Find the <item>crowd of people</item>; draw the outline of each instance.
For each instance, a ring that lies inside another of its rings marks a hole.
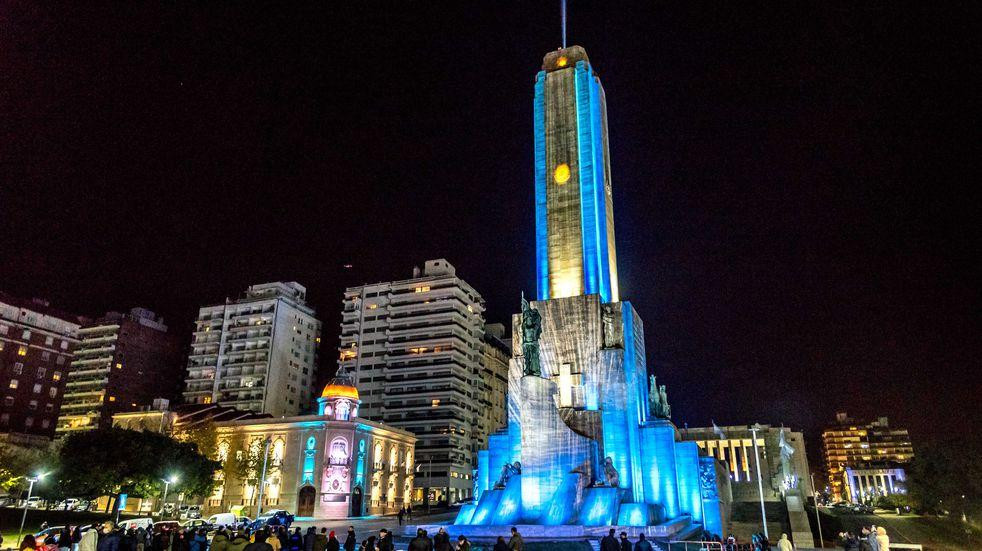
[[[846,551],[890,551],[890,540],[883,526],[870,525],[869,527],[863,526],[859,534],[855,534],[850,531],[840,533],[839,536],[841,544]]]

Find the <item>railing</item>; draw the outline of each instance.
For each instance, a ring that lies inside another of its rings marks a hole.
[[[693,551],[703,550],[710,551],[723,551],[723,545],[721,542],[711,541],[679,541],[677,540],[668,542],[668,551],[689,551],[690,548]]]
[[[923,546],[920,544],[913,544],[895,543],[891,541],[890,546],[891,549],[912,549],[918,551],[923,551]]]

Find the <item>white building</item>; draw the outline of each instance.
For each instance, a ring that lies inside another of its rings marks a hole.
[[[476,434],[485,407],[482,376],[484,337],[483,299],[472,286],[456,276],[454,267],[443,259],[425,261],[424,270],[414,269],[414,278],[347,288],[344,296],[339,353],[339,369],[355,378],[362,400],[359,416],[410,431],[418,437],[415,503],[424,502],[424,488],[431,500],[447,500],[451,502],[471,496]]]
[[[188,360],[184,398],[187,403],[218,403],[272,415],[276,417],[296,415],[310,408],[315,396],[315,369],[321,332],[321,322],[315,318],[315,311],[306,304],[306,289],[295,282],[277,282],[250,286],[243,297],[235,300],[227,299],[225,304],[204,307],[199,310]]]

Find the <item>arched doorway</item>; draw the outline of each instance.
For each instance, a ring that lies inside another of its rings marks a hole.
[[[361,488],[356,486],[353,490],[351,494],[351,508],[350,517],[358,517],[363,516],[362,507],[363,496]]]
[[[305,486],[300,489],[299,493],[297,511],[297,517],[312,517],[314,514],[314,509],[316,498],[316,489],[312,486]]]

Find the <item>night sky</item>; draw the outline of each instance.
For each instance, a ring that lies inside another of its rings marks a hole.
[[[53,306],[87,315],[142,305],[161,313],[184,336],[199,306],[237,295],[253,282],[301,281],[325,323],[324,369],[332,372],[341,294],[346,285],[410,277],[413,264],[445,256],[486,299],[490,321],[502,321],[519,308],[520,290],[534,295],[532,181],[532,83],[544,53],[561,45],[557,2],[282,2],[254,8],[226,4],[6,2],[0,5],[0,291],[48,298]],[[649,366],[667,385],[678,425],[774,423],[807,430],[812,454],[818,450],[817,430],[841,407],[860,417],[882,414],[911,429],[916,442],[982,424],[982,355],[977,92],[969,89],[977,42],[970,3],[925,4],[871,3],[630,3],[570,1],[569,43],[585,46],[607,94],[621,296],[635,305],[645,322]]]

